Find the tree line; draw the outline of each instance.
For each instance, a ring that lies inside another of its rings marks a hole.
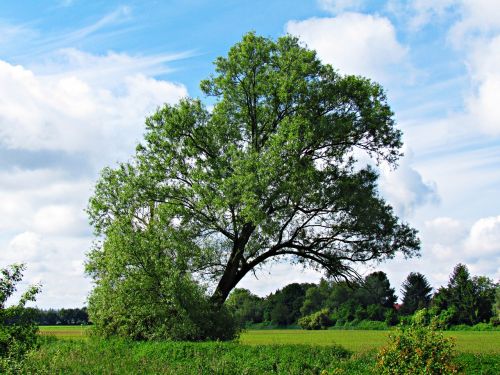
[[[471,276],[466,266],[459,263],[454,269],[446,286],[440,287],[434,294],[427,279],[423,274],[416,272],[410,273],[402,285],[402,304],[396,304],[397,297],[385,273],[381,271],[371,273],[362,280],[353,282],[321,280],[318,284],[304,283],[292,283],[263,298],[256,296],[246,289],[235,289],[228,299],[227,305],[240,326],[263,325],[289,326],[299,324],[304,328],[324,328],[335,325],[339,327],[354,326],[371,322],[383,322],[380,327],[392,326],[421,309],[427,308],[429,315],[437,317],[442,328],[462,324],[471,325],[490,322],[497,326],[499,321],[500,290],[499,284],[484,276]]]
[[[33,320],[37,325],[85,325],[89,324],[89,319],[86,306],[82,308],[72,308],[50,309],[28,308],[27,309]]]

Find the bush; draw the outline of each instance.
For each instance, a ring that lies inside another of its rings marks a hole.
[[[356,328],[360,329],[361,330],[385,330],[389,329],[389,328],[386,323],[381,321],[364,320],[360,322],[359,322]]]
[[[454,331],[496,331],[500,330],[500,328],[493,325],[494,324],[488,323],[478,323],[478,324],[471,326],[463,324],[452,326],[449,327],[449,330]]]
[[[5,306],[7,300],[16,290],[16,284],[22,280],[23,272],[26,267],[22,264],[15,264],[0,270],[0,373],[15,373],[20,365],[19,364],[26,352],[36,346],[38,326],[34,322],[32,310],[25,308],[25,304],[29,301],[34,301],[36,295],[40,289],[40,285],[31,286],[21,297],[17,304],[9,307]]]
[[[157,291],[140,289],[145,283],[138,283],[133,280],[126,280],[120,284],[116,283],[112,286],[101,284],[94,289],[89,299],[89,316],[93,324],[92,333],[107,338],[114,336],[135,340],[180,340],[187,341],[214,340],[229,340],[235,338],[237,333],[237,324],[225,307],[217,308],[213,306],[202,290],[194,281],[187,277],[179,277],[174,280],[165,280],[167,285]]]
[[[377,357],[377,367],[381,374],[453,374],[458,373],[458,368],[454,363],[453,347],[454,345],[451,339],[444,338],[442,334],[435,331],[435,323],[428,325],[425,323],[425,319],[427,311],[424,309],[415,314],[414,318],[410,325],[403,325],[399,326],[395,334],[390,335],[389,343],[386,347],[382,348]]]
[[[194,251],[188,242],[181,246],[176,240],[182,230],[173,228],[170,224],[171,214],[165,209],[157,211],[159,218],[151,223],[143,230],[136,230],[125,222],[115,221],[106,234],[106,240],[101,244],[97,243],[90,253],[86,268],[88,274],[94,279],[95,287],[90,295],[88,309],[89,319],[94,325],[93,332],[104,337],[116,336],[134,340],[186,340],[190,341],[211,340],[226,340],[233,339],[237,333],[236,323],[224,306],[219,307],[210,301],[204,289],[192,276],[188,260]]]
[[[329,309],[323,309],[319,311],[301,318],[298,321],[299,325],[304,329],[311,330],[317,330],[326,329],[334,324],[329,317]]]

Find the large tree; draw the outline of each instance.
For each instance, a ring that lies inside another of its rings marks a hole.
[[[145,247],[121,248],[122,252],[136,253],[133,267],[149,272],[147,262],[139,262],[141,250],[178,259],[175,251],[182,251],[181,271],[212,282],[212,302],[221,307],[230,292],[244,276],[271,260],[287,260],[324,270],[329,278],[349,278],[356,275],[353,264],[392,258],[398,252],[410,257],[418,253],[419,245],[415,230],[399,220],[377,191],[377,171],[359,161],[359,155],[370,156],[375,163],[383,162],[395,166],[402,146],[401,133],[395,126],[392,113],[381,86],[362,77],[341,75],[318,59],[315,52],[303,47],[295,37],[285,36],[275,41],[250,33],[230,49],[227,57],[219,57],[215,62],[215,74],[201,83],[201,89],[208,98],[209,108],[197,99],[185,99],[174,105],[165,105],[147,119],[144,138],[131,161],[103,171],[89,206],[90,219],[103,242],[92,251],[89,268],[97,284],[107,277],[106,258],[111,262],[113,246],[106,245],[110,232],[116,235],[117,227],[124,233],[157,230],[160,240]],[[123,259],[113,262],[128,272],[132,266],[123,263]],[[169,246],[161,247],[167,232]]]

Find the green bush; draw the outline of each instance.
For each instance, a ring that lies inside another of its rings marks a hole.
[[[451,326],[447,330],[454,331],[496,331],[500,330],[500,327],[494,326],[493,324],[489,323],[479,323],[477,324],[472,326],[463,324]]]
[[[0,270],[0,373],[17,373],[20,365],[20,362],[27,351],[35,347],[37,343],[37,337],[38,327],[35,323],[33,317],[33,310],[25,308],[25,304],[29,301],[34,301],[36,295],[40,289],[40,285],[31,286],[21,297],[17,304],[9,307],[5,306],[7,300],[16,290],[17,283],[21,281],[25,267],[23,264],[15,264]]]
[[[389,328],[386,323],[381,321],[364,320],[360,322],[359,322],[357,326],[358,329],[365,330],[385,330],[389,329]]]
[[[135,340],[176,340],[197,341],[210,339],[215,340],[230,340],[236,337],[238,328],[236,322],[224,306],[220,308],[215,308],[199,286],[188,277],[181,277],[168,284],[157,291],[140,290],[144,283],[126,280],[121,283],[115,283],[112,287],[103,283],[94,289],[89,300],[89,316],[93,324],[91,333],[107,338],[114,336]]]
[[[205,290],[191,275],[188,260],[193,250],[188,242],[181,247],[176,240],[180,233],[170,226],[170,212],[165,208],[158,211],[159,219],[150,223],[144,230],[137,231],[125,222],[115,221],[108,230],[106,239],[103,244],[97,244],[90,253],[86,268],[88,274],[94,278],[95,286],[89,297],[88,312],[90,321],[94,324],[93,332],[103,337],[115,336],[136,340],[230,340],[237,336],[237,324],[224,306],[218,307],[208,298]]]
[[[321,310],[301,318],[298,321],[299,325],[304,329],[309,330],[317,330],[326,329],[334,324],[333,323],[329,316],[329,309],[323,309]]]
[[[424,309],[416,313],[411,324],[399,326],[395,334],[390,335],[389,343],[386,347],[382,348],[377,357],[377,367],[381,374],[420,374],[424,375],[441,374],[453,374],[458,373],[458,367],[454,364],[453,343],[451,339],[444,338],[442,333],[436,332],[435,327],[435,323],[428,325],[425,322],[427,311]]]

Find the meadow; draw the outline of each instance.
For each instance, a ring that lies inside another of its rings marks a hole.
[[[239,339],[239,343],[245,345],[307,345],[320,346],[339,345],[354,353],[364,353],[374,349],[378,349],[386,343],[391,331],[363,330],[325,330],[315,331],[282,329],[281,330],[249,330],[242,333]],[[445,331],[444,336],[454,338],[457,352],[462,353],[487,354],[495,354],[500,356],[500,331]],[[87,338],[87,327],[75,326],[43,326],[39,328],[41,334],[47,336],[53,336],[60,339],[82,339]]]
[[[237,342],[133,342],[121,340],[103,340],[88,335],[88,327],[47,326],[39,328],[44,341],[39,350],[29,354],[23,371],[44,374],[204,374],[374,374],[377,349],[385,344],[390,331],[336,330],[316,331],[294,330],[250,330],[242,333]],[[454,331],[444,333],[456,339],[457,361],[465,374],[500,374],[500,332],[468,332]]]

